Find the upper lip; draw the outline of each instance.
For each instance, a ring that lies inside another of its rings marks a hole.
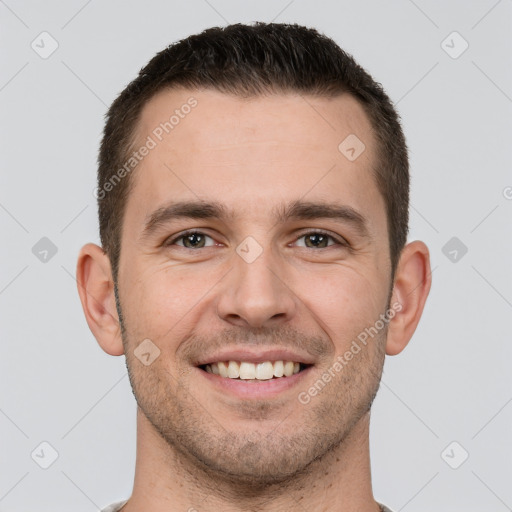
[[[201,357],[197,362],[195,366],[199,366],[224,361],[239,361],[250,362],[254,364],[261,363],[268,361],[291,361],[306,364],[315,364],[311,356],[297,353],[287,349],[280,349],[276,348],[265,350],[253,350],[249,351],[245,348],[243,348],[226,351],[218,352],[211,355]]]

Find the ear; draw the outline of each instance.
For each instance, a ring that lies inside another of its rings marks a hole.
[[[78,291],[87,322],[89,327],[102,349],[108,354],[118,356],[124,353],[118,316],[115,303],[114,286],[109,258],[102,248],[91,243],[84,246],[79,253],[76,272],[77,278]]]
[[[429,252],[427,247],[422,241],[415,241],[406,245],[402,251],[395,276],[391,305],[396,312],[389,325],[386,347],[386,355],[395,355],[399,353],[405,348],[412,336],[419,322],[431,285],[431,276]]]

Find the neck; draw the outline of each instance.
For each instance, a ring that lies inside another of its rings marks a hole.
[[[122,512],[136,512],[142,510],[149,512],[199,511],[203,512],[234,511],[268,512],[285,511],[300,509],[317,512],[329,511],[344,512],[354,511],[363,512],[377,512],[379,508],[372,495],[369,450],[369,413],[363,416],[354,426],[341,444],[323,457],[314,461],[298,475],[289,480],[263,488],[248,488],[247,484],[240,484],[209,471],[196,460],[168,445],[154,429],[142,412],[138,409],[137,420],[137,458],[133,493],[128,503],[123,507]]]

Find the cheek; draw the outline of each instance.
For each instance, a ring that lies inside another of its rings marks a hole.
[[[156,341],[160,339],[168,339],[171,332],[175,333],[179,328],[186,323],[186,319],[196,307],[200,307],[200,303],[205,300],[205,296],[218,279],[212,273],[202,272],[198,269],[188,269],[177,267],[161,267],[149,268],[141,266],[133,268],[130,275],[125,274],[126,278],[126,298],[122,307],[126,310],[127,325],[131,334],[138,338],[147,337]]]
[[[163,350],[166,346],[172,351],[172,339],[183,339],[200,321],[200,317],[206,315],[213,319],[215,315],[214,306],[218,297],[218,284],[227,270],[222,265],[160,266],[151,267],[142,261],[124,273],[125,285],[122,299],[127,329],[132,339],[141,340],[148,338],[156,342]],[[318,329],[324,330],[331,339],[344,343],[375,322],[385,306],[387,295],[382,276],[376,275],[376,269],[367,264],[363,265],[345,263],[337,265],[310,264],[305,267],[282,269],[290,291],[298,297],[299,305],[296,313],[299,317],[291,320],[297,324],[311,322]]]
[[[333,340],[350,338],[356,335],[369,325],[373,325],[375,321],[384,310],[387,297],[387,292],[382,284],[382,278],[372,274],[369,270],[367,274],[355,268],[346,267],[331,270],[327,272],[309,275],[305,281],[302,276],[303,285],[296,288],[304,306]]]

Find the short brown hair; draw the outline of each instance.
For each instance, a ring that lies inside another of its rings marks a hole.
[[[167,88],[177,87],[214,89],[224,93],[241,97],[257,96],[267,93],[294,92],[323,97],[334,97],[347,93],[358,100],[369,117],[377,142],[377,165],[374,171],[378,188],[385,201],[386,207],[391,265],[393,277],[401,251],[405,245],[408,231],[409,181],[408,151],[398,115],[383,88],[374,79],[331,39],[313,29],[293,24],[265,23],[257,22],[251,25],[240,24],[210,28],[172,44],[154,56],[138,75],[119,95],[108,110],[98,161],[98,188],[102,193],[98,195],[99,221],[101,243],[111,262],[114,281],[117,280],[124,210],[132,181],[130,176],[120,180],[105,194],[105,185],[129,158],[135,143],[135,133],[142,109],[155,94]]]

